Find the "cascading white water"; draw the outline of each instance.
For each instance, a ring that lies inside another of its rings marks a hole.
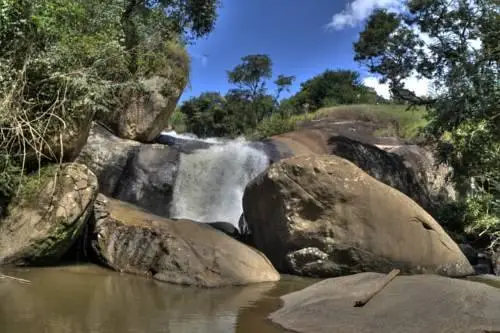
[[[215,222],[220,221],[229,222],[238,227],[238,221],[242,212],[242,199],[245,187],[249,182],[268,167],[269,159],[265,153],[251,146],[243,138],[212,146],[208,149],[199,150],[189,154],[181,154],[173,195],[173,199],[171,207],[171,217],[176,218],[185,218],[200,222]]]
[[[200,138],[194,134],[180,134],[175,131],[171,130],[172,131],[162,131],[161,134],[162,135],[168,136],[185,140],[193,140],[214,144],[220,144],[224,142],[219,138]]]

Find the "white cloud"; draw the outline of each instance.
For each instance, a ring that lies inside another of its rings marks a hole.
[[[386,99],[390,99],[391,96],[390,91],[388,84],[384,84],[380,83],[378,79],[375,77],[367,77],[363,79],[363,84],[367,87],[372,88],[376,91],[377,95],[378,95]]]
[[[334,14],[331,22],[326,26],[338,30],[348,27],[354,27],[368,18],[375,9],[384,8],[393,11],[400,11],[402,4],[402,0],[355,0],[347,4],[346,8],[342,12]]]
[[[339,30],[350,27],[361,26],[376,9],[385,9],[391,12],[401,13],[404,9],[405,4],[405,0],[350,0],[344,10],[333,15],[331,22],[327,24],[328,28]],[[427,96],[438,93],[442,93],[444,88],[439,86],[430,80],[420,78],[415,75],[413,75],[403,81],[405,88],[413,92],[418,96]],[[390,98],[390,91],[388,83],[381,84],[377,77],[371,76],[366,78],[362,81],[365,86],[373,88],[379,96],[386,98]],[[408,27],[413,30],[424,43],[422,49],[427,56],[431,57],[432,53],[429,46],[437,42],[437,38],[431,38],[428,34],[424,33],[416,26]],[[482,43],[480,39],[472,39],[468,40],[469,50],[478,50],[482,48]],[[454,0],[449,5],[448,10],[456,9],[458,5],[458,1]],[[470,0],[472,5],[475,6],[475,0]]]
[[[415,93],[416,95],[421,97],[429,95],[432,86],[432,82],[430,80],[417,78],[416,76],[412,76],[402,81],[405,88]],[[378,95],[386,99],[390,99],[391,95],[389,85],[389,83],[380,83],[378,79],[374,76],[370,76],[363,79],[363,84],[366,86],[374,89]]]
[[[208,65],[208,56],[204,54],[192,53],[191,54],[191,58],[197,60],[199,60],[203,68],[207,67]]]
[[[422,79],[415,76],[411,76],[403,81],[404,85],[405,88],[413,92],[418,96],[422,97],[424,96],[428,96],[429,94],[432,83],[430,80],[424,78]]]
[[[203,67],[206,67],[208,64],[208,57],[204,55],[203,57],[202,55],[201,62]]]

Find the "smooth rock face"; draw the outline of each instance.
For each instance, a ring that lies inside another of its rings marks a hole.
[[[324,280],[300,291],[289,294],[282,297],[283,307],[269,316],[271,320],[287,329],[303,333],[328,333],[332,332],[347,333],[379,333],[392,332],[419,333],[423,332],[434,333],[479,333],[500,331],[500,290],[485,284],[430,275],[398,276],[376,295],[363,307],[354,307],[354,302],[373,289],[375,283],[384,276],[377,273],[362,273],[354,275]]]
[[[173,194],[173,189],[178,169],[179,152],[164,145],[142,145],[133,152],[127,164],[125,172],[122,176],[120,183],[113,193],[115,198],[135,204],[149,211],[161,216],[169,216],[170,212],[170,204]]]
[[[92,236],[92,247],[102,262],[115,270],[153,277],[158,280],[172,283],[208,287],[218,287],[230,285],[242,285],[259,282],[279,281],[280,276],[266,257],[262,253],[239,242],[210,226],[185,220],[173,221],[149,214],[128,204],[99,195],[95,207],[95,224]]]
[[[463,276],[473,274],[473,269],[459,248],[432,217],[406,195],[378,181],[350,162],[337,156],[313,155],[293,157],[274,164],[247,186],[243,199],[244,213],[257,248],[264,252],[279,271],[302,275],[328,277],[368,271],[387,272],[394,267],[405,273],[435,273],[451,276]],[[313,248],[309,253],[295,252],[306,248]]]
[[[327,144],[328,136],[318,130],[301,130],[274,136],[264,141],[268,146],[273,147],[274,155],[272,159],[274,162],[284,158],[288,158],[293,156],[309,154],[328,154],[328,149]]]
[[[128,89],[123,92],[124,107],[116,110],[111,116],[104,120],[115,132],[120,138],[135,140],[145,142],[150,142],[156,138],[162,130],[168,127],[168,121],[184,89],[187,82],[187,75],[185,80],[178,80],[166,77],[158,76],[154,76],[140,81],[143,87],[141,90],[135,89]]]
[[[417,176],[416,172],[405,164],[405,160],[399,155],[389,153],[374,146],[340,136],[333,136],[328,139],[328,143],[329,153],[346,159],[352,162],[371,176],[405,194],[411,198],[428,212],[432,212],[435,208],[423,179]]]
[[[452,184],[447,178],[452,171],[451,167],[445,164],[437,164],[437,162],[431,151],[416,145],[404,145],[400,146],[396,146],[388,149],[388,152],[395,154],[402,157],[406,166],[412,170],[413,170],[416,175],[426,186],[429,192],[430,197],[434,202],[451,201],[456,200],[457,194]]]
[[[56,263],[65,254],[81,233],[91,213],[93,205],[98,189],[97,177],[85,166],[77,164],[65,164],[55,177],[55,170],[42,178],[40,190],[35,193],[26,194],[15,203],[11,203],[9,207],[9,214],[4,220],[0,221],[0,264],[31,265],[40,265]]]
[[[79,162],[88,166],[99,178],[100,192],[108,196],[132,203],[161,216],[169,216],[170,204],[172,197],[174,184],[177,171],[179,156],[179,150],[160,144],[142,144],[134,141],[121,139],[115,136],[98,124],[94,124],[87,143],[77,160]]]
[[[446,201],[455,200],[456,195],[452,185],[446,178],[451,170],[445,165],[436,166],[434,157],[431,152],[415,145],[403,145],[398,141],[392,141],[387,138],[378,138],[366,133],[361,135],[356,131],[350,131],[351,122],[338,122],[334,128],[324,128],[319,120],[316,129],[304,129],[275,136],[263,141],[272,162],[294,156],[316,154],[333,154],[349,160],[375,178],[409,196],[430,213],[435,213],[436,205]]]
[[[127,167],[129,161],[141,145],[139,142],[121,139],[114,135],[108,130],[99,124],[93,123],[87,142],[76,160],[77,163],[83,164],[90,168],[98,178],[100,192],[111,196],[118,188]]]

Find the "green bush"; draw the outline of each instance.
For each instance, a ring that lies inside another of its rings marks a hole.
[[[179,133],[186,132],[186,128],[187,116],[178,109],[176,109],[173,113],[169,119],[169,124],[175,131]]]
[[[294,118],[280,115],[276,114],[266,118],[258,124],[256,130],[251,136],[252,137],[257,139],[261,139],[293,131],[296,129],[296,122]]]
[[[377,101],[377,96],[374,90],[363,85],[360,79],[360,73],[348,70],[327,70],[322,73],[302,83],[300,91],[289,99],[299,113],[306,104],[310,110],[316,110],[323,107],[330,107],[338,105],[359,104],[365,103],[369,104],[373,104]]]
[[[141,77],[152,75],[164,75],[178,82],[183,88],[188,79],[188,56],[183,47],[183,40],[206,35],[213,29],[218,1],[212,0],[201,3],[184,0],[174,2],[117,0],[0,0],[0,195],[11,196],[24,172],[39,168],[43,161],[61,162],[67,137],[76,137],[94,115],[120,109],[120,95],[125,89],[134,88]]]

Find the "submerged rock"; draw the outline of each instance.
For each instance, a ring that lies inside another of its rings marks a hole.
[[[131,205],[99,195],[95,208],[96,219],[92,234],[92,247],[101,261],[108,266],[118,271],[148,276],[164,282],[205,287],[218,287],[230,285],[241,285],[260,282],[277,281],[281,278],[264,254],[241,243],[221,232],[207,225],[186,220],[173,221],[150,214]]]
[[[293,157],[274,164],[247,186],[243,199],[244,213],[257,248],[264,252],[279,271],[309,276],[329,277],[367,271],[386,272],[397,267],[404,273],[436,273],[449,276],[465,276],[475,273],[460,249],[432,217],[407,196],[370,176],[352,163],[337,156],[312,155]],[[301,251],[307,248],[311,251]]]
[[[289,294],[282,297],[283,307],[269,316],[271,320],[287,329],[306,333],[326,333],[335,332],[350,333],[377,332],[434,333],[450,332],[457,333],[479,333],[500,331],[500,290],[485,284],[430,275],[404,276],[397,277],[378,293],[363,307],[354,307],[354,302],[373,290],[374,286],[384,275],[376,273],[363,273],[354,275],[324,280],[300,291]]]
[[[50,167],[41,171],[42,175],[39,181],[36,174],[31,177],[20,197],[10,204],[8,208],[8,215],[5,219],[0,221],[0,264],[31,265],[43,265],[56,263],[69,249],[81,233],[86,222],[90,216],[98,188],[96,176],[85,166],[76,164],[65,164],[60,171],[55,167]]]

